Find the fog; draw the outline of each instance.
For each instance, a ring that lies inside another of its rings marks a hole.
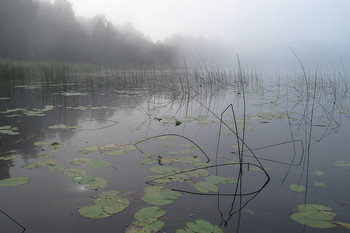
[[[23,58],[45,58],[78,61],[109,63],[180,63],[185,60],[194,63],[206,61],[225,65],[235,63],[238,54],[242,63],[257,69],[288,69],[300,66],[292,50],[296,53],[306,66],[321,69],[339,68],[342,62],[346,67],[350,62],[350,49],[348,45],[350,40],[350,2],[345,0],[296,0],[292,1],[282,0],[222,0],[218,1],[208,0],[179,0],[175,1],[165,0],[120,0],[116,1],[104,0],[68,0],[44,1],[20,0],[1,0],[1,32],[12,33],[30,39],[29,33],[42,36],[29,40],[18,38],[26,49],[31,48],[25,55],[16,55],[10,51],[5,52],[4,48],[8,48],[9,35],[1,36],[1,57],[11,56]],[[6,29],[6,25],[19,23],[19,19],[9,20],[11,14],[20,15],[26,25],[19,25],[17,33],[12,29]],[[24,16],[20,11],[20,7],[33,9],[30,11],[26,10]],[[60,44],[60,40],[66,41]]]

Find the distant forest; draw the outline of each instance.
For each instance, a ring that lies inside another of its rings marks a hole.
[[[57,0],[52,3],[48,1],[22,0],[0,0],[0,59],[37,60],[44,60],[83,63],[103,64],[107,65],[126,64],[166,64],[173,63],[176,59],[176,53],[175,49],[160,42],[155,43],[148,39],[141,33],[135,30],[132,26],[116,27],[102,15],[98,15],[91,19],[80,19],[75,16],[71,3],[66,0]]]

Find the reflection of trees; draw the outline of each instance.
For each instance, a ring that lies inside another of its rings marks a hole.
[[[10,178],[10,167],[13,167],[14,165],[14,163],[12,159],[10,160],[0,160],[0,181],[1,179]]]

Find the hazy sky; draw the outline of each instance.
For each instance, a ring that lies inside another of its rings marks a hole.
[[[272,47],[276,50],[284,50],[290,52],[289,47],[297,50],[305,48],[318,53],[311,56],[325,55],[330,52],[336,56],[346,56],[343,50],[348,48],[350,44],[350,0],[344,0],[70,0],[77,16],[92,17],[98,13],[103,14],[115,24],[122,25],[128,22],[154,41],[163,39],[177,33],[199,37],[203,36],[209,39],[220,38],[241,48],[245,51],[268,52]],[[297,51],[301,53],[308,51]]]

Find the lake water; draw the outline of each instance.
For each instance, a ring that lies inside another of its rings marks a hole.
[[[298,77],[279,80],[274,78],[245,80],[243,90],[240,82],[233,82],[224,88],[212,83],[192,89],[193,85],[184,79],[173,85],[169,80],[162,84],[136,78],[128,84],[128,77],[119,77],[117,81],[110,79],[95,78],[83,81],[53,85],[37,83],[31,85],[15,86],[1,91],[0,102],[0,232],[56,233],[69,232],[99,233],[126,232],[185,232],[185,227],[200,232],[220,232],[215,226],[226,232],[347,232],[350,224],[350,149],[349,98],[346,81],[338,79],[318,78],[315,86],[313,77],[306,81]],[[1,182],[22,177],[24,184],[8,187]],[[115,199],[104,197],[103,192],[114,190],[120,192]],[[148,217],[140,216],[140,210],[147,208]],[[316,204],[307,206],[297,208],[303,204]]]

